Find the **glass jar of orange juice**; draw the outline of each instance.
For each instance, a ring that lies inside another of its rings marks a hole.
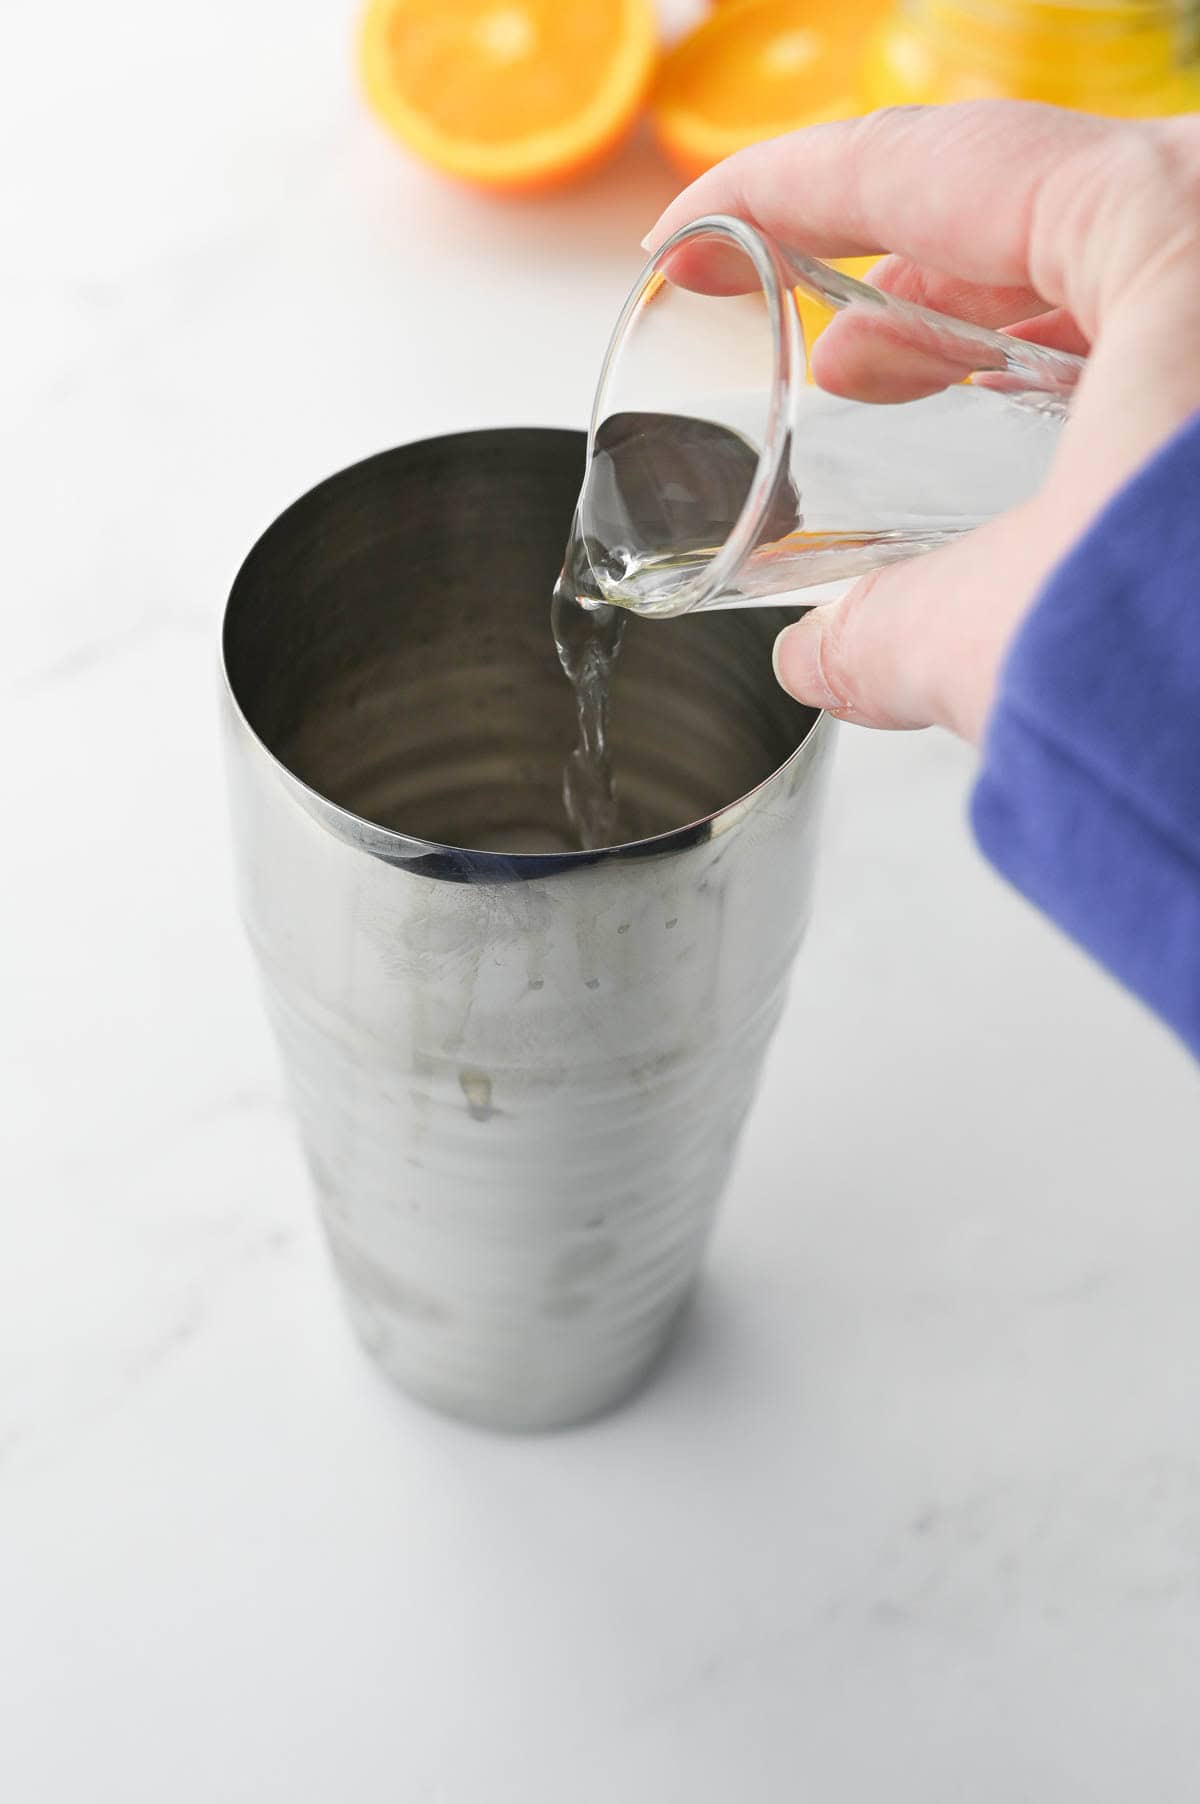
[[[1195,0],[938,0],[905,0],[896,13],[877,28],[868,44],[863,74],[865,105],[939,102],[998,96],[1026,98],[1113,116],[1158,116],[1200,108],[1200,68],[1197,59]]]

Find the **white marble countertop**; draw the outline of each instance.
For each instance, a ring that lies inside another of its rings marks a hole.
[[[581,422],[600,344],[670,177],[636,145],[588,189],[553,201],[497,206],[442,188],[377,137],[351,92],[345,3],[97,7],[13,7],[0,74],[5,654],[0,715],[5,825],[0,1390],[0,1787],[11,1804],[313,1804],[368,1797],[422,1804],[793,1804],[1176,1801],[1194,1796],[1200,1637],[1200,1085],[1178,1046],[988,872],[962,824],[971,758],[946,738],[843,735],[818,915],[724,1213],[702,1299],[665,1371],[633,1407],[594,1428],[554,1439],[493,1439],[435,1419],[391,1393],[364,1362],[342,1321],[233,909],[215,728],[217,619],[237,560],[280,506],[331,469],[393,442],[471,424]]]

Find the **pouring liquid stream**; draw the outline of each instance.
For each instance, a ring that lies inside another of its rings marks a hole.
[[[621,413],[604,420],[594,435],[587,478],[552,601],[552,629],[562,667],[574,691],[578,740],[564,767],[563,798],[569,828],[584,850],[611,844],[618,829],[618,804],[609,719],[610,688],[628,612],[651,616],[675,612],[674,597],[687,578],[710,563],[740,514],[757,467],[758,451],[742,436],[712,421],[668,414]]]
[[[586,607],[560,577],[551,602],[551,627],[562,668],[571,685],[575,704],[577,742],[563,765],[563,804],[570,832],[583,851],[613,844],[617,831],[617,803],[610,734],[610,685],[625,626],[622,611],[603,602]]]
[[[595,433],[586,484],[552,600],[551,625],[561,667],[573,687],[578,738],[564,765],[563,800],[569,830],[583,850],[612,844],[618,835],[618,802],[610,729],[610,691],[628,611],[649,616],[674,611],[671,600],[686,577],[709,563],[739,515],[757,467],[757,451],[744,437],[709,421],[670,415],[628,413],[609,417]]]

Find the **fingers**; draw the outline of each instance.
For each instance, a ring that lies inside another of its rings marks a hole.
[[[861,401],[900,403],[934,393],[973,374],[976,360],[965,353],[956,358],[945,355],[945,347],[907,341],[903,329],[886,314],[853,308],[833,319],[812,350],[813,379],[826,391]],[[1050,308],[1029,288],[979,285],[928,268],[895,254],[876,264],[868,278],[870,285],[897,298],[991,329],[1004,326],[1012,335],[1052,348],[1083,354],[1089,347],[1072,316],[1063,309]]]
[[[953,359],[934,347],[913,343],[911,336],[884,316],[853,309],[833,319],[811,350],[812,379],[827,392],[860,401],[876,403],[900,403],[938,392],[971,375],[975,360],[963,355]]]
[[[976,102],[932,108],[895,109],[854,120],[819,125],[752,147],[706,173],[671,204],[648,237],[653,248],[675,230],[706,213],[725,212],[745,217],[794,247],[822,257],[869,255],[887,248],[972,284],[1035,290],[1050,304],[1063,303],[1059,258],[1039,256],[1031,241],[1043,190],[1049,181],[1062,182],[1068,160],[1130,127],[1029,103]]]
[[[1062,308],[1055,308],[1031,318],[1013,322],[1007,329],[1010,335],[1031,343],[1081,356],[1089,355],[1091,347],[1090,340],[1069,311]]]
[[[757,292],[762,286],[760,278],[748,256],[725,238],[712,235],[690,239],[669,254],[659,268],[673,286],[712,296],[729,296]]]
[[[1006,286],[968,281],[959,276],[926,266],[905,255],[891,254],[875,264],[866,278],[871,285],[888,294],[932,310],[993,329],[1046,312],[1048,304],[1028,285]]]
[[[1074,317],[1064,308],[1051,306],[1031,288],[981,285],[915,263],[911,258],[893,254],[876,263],[868,278],[872,286],[897,297],[968,322],[994,329],[1002,328],[1025,341],[1084,356],[1091,346]]]
[[[980,738],[994,694],[999,667],[1012,632],[1060,550],[1059,537],[1038,518],[1032,504],[979,529],[937,553],[869,575],[839,601],[816,608],[780,635],[775,648],[775,670],[781,685],[798,700],[858,724],[895,729],[940,724],[975,742]]]

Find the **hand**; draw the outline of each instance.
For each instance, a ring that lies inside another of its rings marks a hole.
[[[741,216],[794,247],[825,258],[890,253],[870,274],[878,287],[948,313],[1090,357],[1051,471],[1038,496],[943,550],[863,578],[838,602],[818,608],[779,636],[776,673],[793,696],[848,720],[881,727],[943,725],[976,742],[984,730],[1006,648],[1051,569],[1116,490],[1200,405],[1200,116],[1153,122],[1116,122],[1018,102],[972,102],[938,108],[901,109],[809,129],[747,149],[701,177],[669,207],[645,242],[652,249],[693,218],[720,211]],[[813,376],[834,391],[874,399],[871,367],[835,322],[818,343]]]

